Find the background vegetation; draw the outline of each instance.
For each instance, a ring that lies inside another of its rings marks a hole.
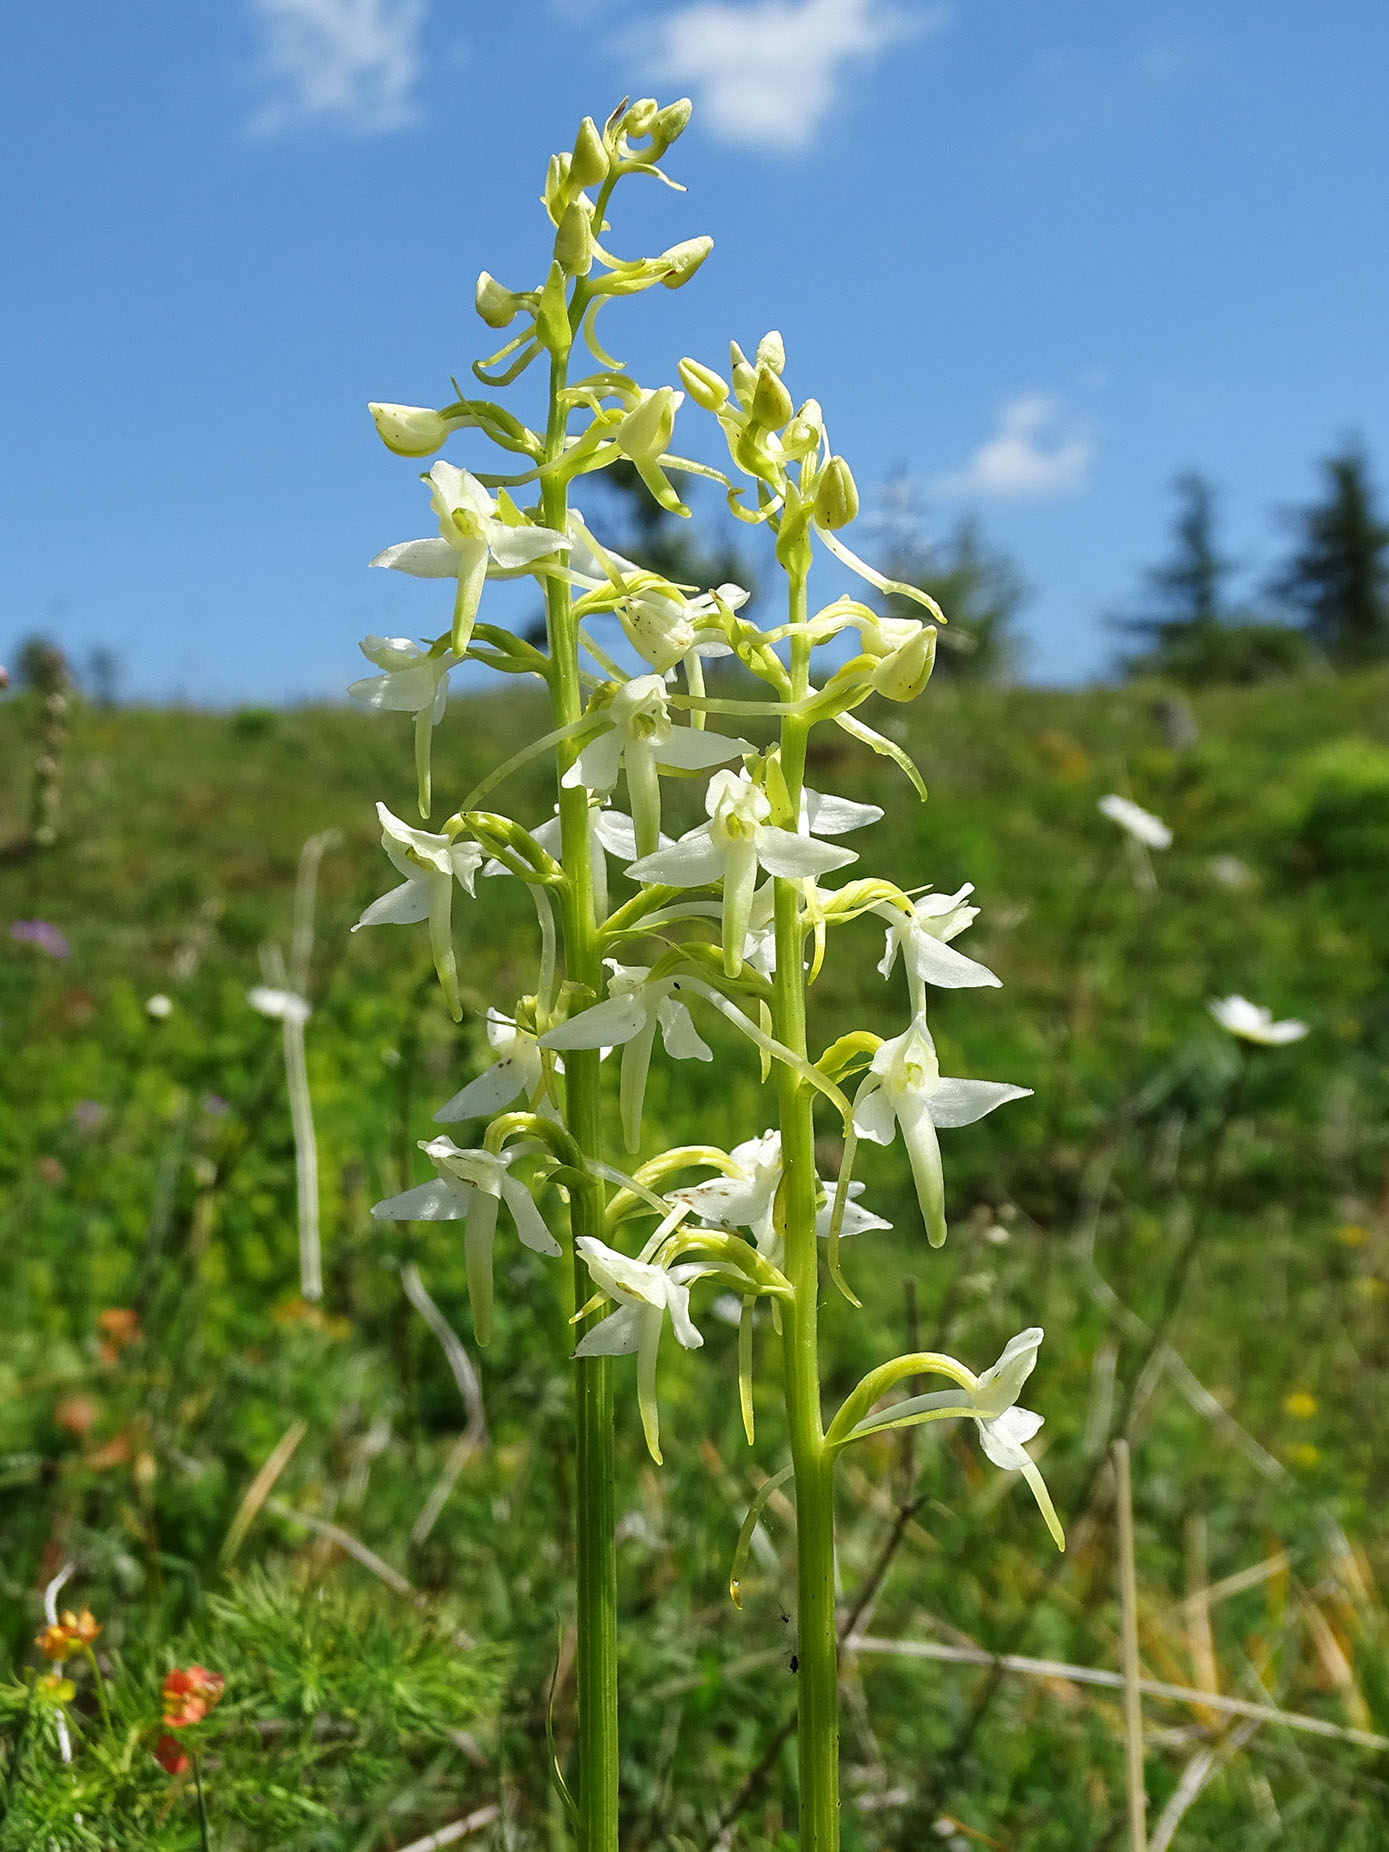
[[[226,1699],[198,1730],[211,1845],[369,1851],[467,1820],[472,1843],[529,1848],[563,1841],[550,1752],[568,1768],[566,1271],[507,1245],[490,1350],[474,1347],[455,1229],[373,1223],[370,1204],[424,1176],[429,1116],[479,1058],[481,1012],[527,983],[531,920],[512,882],[486,882],[457,916],[470,1015],[457,1030],[444,1013],[421,934],[346,930],[387,881],[372,804],[411,805],[405,723],[340,710],[207,715],[76,707],[57,771],[50,847],[32,845],[30,791],[53,720],[40,691],[10,698],[0,731],[2,1223],[0,1238],[0,1848],[199,1845],[196,1792],[154,1760],[164,1673],[195,1660],[227,1675]],[[1001,974],[1002,992],[942,993],[933,1015],[945,1070],[1029,1084],[1037,1097],[946,1139],[951,1241],[930,1253],[897,1150],[867,1154],[868,1201],[896,1225],[845,1250],[865,1311],[830,1308],[831,1394],[910,1338],[984,1365],[1025,1324],[1048,1329],[1028,1401],[1047,1417],[1037,1449],[1071,1539],[1058,1561],[1030,1504],[957,1429],[888,1438],[850,1463],[842,1564],[845,1623],[878,1644],[846,1655],[847,1847],[1115,1845],[1125,1829],[1120,1694],[1064,1668],[1116,1669],[1116,1542],[1106,1443],[1121,1427],[1132,1437],[1144,1672],[1216,1701],[1147,1701],[1150,1820],[1177,1816],[1177,1844],[1367,1848],[1389,1844],[1389,1635],[1382,1596],[1389,1158],[1383,870],[1389,857],[1389,677],[1373,670],[1179,698],[1149,688],[1045,694],[943,678],[904,735],[932,790],[923,807],[885,760],[822,752],[812,781],[881,802],[897,880],[978,887],[971,951]],[[770,1395],[749,1453],[738,1422],[733,1328],[706,1310],[704,1351],[662,1357],[667,1467],[645,1461],[629,1382],[619,1387],[628,1847],[776,1846],[795,1815],[787,1743],[791,1511],[776,1501],[736,1613],[725,1580],[745,1502],[783,1455]],[[320,1153],[326,1289],[321,1309],[299,1301],[293,1152],[277,1028],[246,1005],[266,941],[287,941],[300,845],[329,827],[344,833],[322,861],[308,1054]],[[647,1114],[652,1150],[690,1122],[730,1146],[765,1123],[756,1067],[734,1048],[715,1070],[656,1062]],[[90,1668],[71,1660],[73,1764],[61,1764],[54,1709],[35,1698],[42,1587],[63,1562],[78,1566],[62,1599],[94,1610],[113,1721],[103,1727]],[[522,697],[457,699],[437,737],[436,788],[459,790],[542,723]],[[816,988],[822,1044],[852,1020],[895,1026],[902,999],[876,975],[880,927],[843,928]],[[1234,990],[1312,1024],[1305,1042],[1241,1058],[1204,1006]],[[1147,878],[1095,801],[1119,789],[1166,818],[1176,839]],[[480,1400],[456,1374],[408,1268],[479,1370]],[[1331,1730],[1317,1735],[1217,1707],[1274,1704]],[[980,1667],[991,1651],[1060,1662],[1041,1672]],[[538,819],[553,801],[537,776],[516,807]]]

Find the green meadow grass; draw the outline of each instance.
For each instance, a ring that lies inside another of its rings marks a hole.
[[[455,1228],[373,1223],[371,1203],[429,1174],[415,1141],[480,1058],[482,1013],[531,985],[533,912],[512,881],[487,881],[455,910],[467,1018],[449,1021],[416,928],[347,929],[394,877],[379,849],[374,800],[412,814],[407,726],[341,709],[239,714],[79,710],[63,771],[62,842],[39,854],[22,844],[36,714],[16,697],[0,718],[0,1722],[1,1848],[199,1845],[194,1790],[153,1762],[163,1673],[194,1659],[228,1674],[201,1765],[215,1847],[393,1848],[496,1803],[468,1843],[530,1847],[565,1843],[549,1748],[571,1775],[566,1274],[500,1235],[494,1342],[475,1349]],[[898,1147],[864,1152],[865,1200],[896,1225],[844,1248],[862,1312],[826,1297],[827,1398],[907,1343],[949,1350],[980,1370],[1028,1323],[1048,1331],[1025,1401],[1047,1417],[1035,1450],[1070,1535],[1059,1561],[1024,1489],[999,1476],[956,1423],[862,1445],[843,1472],[843,1606],[874,1641],[1026,1655],[1063,1668],[1023,1673],[865,1649],[845,1657],[846,1848],[998,1845],[1041,1852],[1124,1842],[1122,1695],[1063,1670],[1119,1666],[1116,1529],[1106,1432],[1122,1416],[1132,1438],[1140,1637],[1145,1677],[1375,1735],[1389,1733],[1384,1377],[1389,1286],[1389,679],[1382,674],[1215,692],[1194,701],[1195,737],[1156,692],[933,689],[916,714],[872,714],[914,752],[932,794],[923,807],[893,767],[845,741],[819,751],[810,782],[882,804],[872,860],[904,885],[974,883],[982,914],[963,947],[999,973],[1004,989],[939,994],[931,1011],[944,1071],[1026,1084],[1036,1095],[943,1140],[952,1236],[929,1251]],[[784,1458],[768,1345],[753,1449],[740,1432],[734,1329],[697,1301],[704,1350],[662,1356],[663,1470],[644,1457],[630,1372],[618,1363],[626,1847],[778,1846],[795,1821],[790,1750],[792,1511],[775,1499],[735,1611],[728,1564],[747,1499]],[[1177,1846],[1372,1848],[1389,1844],[1389,1758],[1382,1747],[1170,1699],[1144,1702],[1150,1833],[1199,1755],[1214,1769],[1174,1832]],[[298,1301],[295,1167],[277,1028],[246,1005],[267,939],[287,945],[300,846],[327,828],[343,834],[321,863],[308,1056],[319,1148],[326,1292],[321,1312]],[[719,1064],[654,1064],[646,1127],[649,1153],[691,1134],[731,1146],[768,1122],[755,1059],[702,1022]],[[78,1567],[61,1600],[97,1613],[114,1727],[102,1730],[90,1675],[77,1661],[71,1769],[31,1688],[43,1584],[66,1561]],[[812,996],[820,1046],[849,1026],[904,1027],[904,983],[879,978],[880,925],[838,929]],[[455,700],[436,738],[438,813],[544,723],[539,705],[508,694]],[[1305,1041],[1240,1059],[1205,1004],[1233,990],[1311,1024]],[[410,1263],[480,1368],[487,1436],[461,1449],[467,1413],[440,1343],[401,1289]],[[1145,892],[1097,798],[1117,789],[1164,817],[1176,835]],[[529,823],[550,811],[542,775],[523,771],[495,800]],[[103,1360],[101,1312],[135,1309],[140,1340]],[[38,918],[66,935],[68,958],[8,933]],[[1161,1351],[1152,1344],[1184,1248],[1192,1255]],[[426,1536],[419,1515],[446,1470],[457,1476]],[[277,1447],[281,1470],[247,1497]]]

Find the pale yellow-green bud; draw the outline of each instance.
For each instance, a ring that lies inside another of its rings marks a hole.
[[[818,526],[832,531],[847,525],[855,518],[859,507],[859,496],[850,468],[842,456],[832,455],[817,480],[813,506],[813,517]]]
[[[486,325],[495,329],[505,328],[513,321],[524,304],[517,293],[507,289],[484,270],[478,277],[475,290],[475,303],[477,312]]]
[[[937,632],[933,625],[920,625],[915,635],[879,663],[872,677],[874,691],[890,700],[901,702],[911,701],[921,693],[930,677],[936,658]]]
[[[705,261],[713,247],[713,240],[706,235],[686,240],[666,250],[657,261],[664,267],[660,280],[667,288],[678,288],[690,279]]]
[[[730,360],[733,391],[744,411],[750,409],[756,378],[755,370],[736,341],[730,341]]]
[[[463,420],[449,420],[436,410],[388,403],[372,402],[368,407],[379,435],[386,446],[397,455],[415,458],[431,455],[441,447],[449,435]]]
[[[586,276],[592,268],[594,249],[591,208],[581,196],[573,200],[562,215],[557,232],[554,249],[555,258],[567,275]]]
[[[571,199],[570,169],[571,155],[567,153],[551,155],[542,200],[553,222],[557,225]]]
[[[639,137],[647,134],[659,112],[659,107],[655,98],[640,98],[628,108],[623,120],[623,129],[626,134]]]
[[[756,352],[756,362],[758,366],[766,365],[779,377],[784,371],[786,358],[784,344],[779,331],[773,330],[767,333],[759,343]]]
[[[689,98],[682,98],[662,108],[651,122],[650,131],[654,154],[661,154],[681,135],[688,124],[692,113],[692,104]]]
[[[726,402],[729,388],[721,376],[699,362],[687,357],[678,362],[678,370],[683,383],[692,400],[706,411],[717,413]]]
[[[600,133],[593,119],[586,116],[581,123],[570,160],[569,179],[580,188],[599,185],[607,177],[609,170],[609,158]]]
[[[757,366],[750,411],[755,422],[767,429],[778,430],[791,419],[793,411],[793,403],[785,386],[777,374],[764,361]]]

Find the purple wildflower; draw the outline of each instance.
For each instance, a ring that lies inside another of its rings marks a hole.
[[[64,934],[50,922],[38,919],[14,921],[10,928],[11,940],[35,944],[55,959],[65,959],[71,956],[71,946]]]

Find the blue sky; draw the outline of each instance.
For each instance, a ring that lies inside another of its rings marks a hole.
[[[447,590],[364,568],[382,546],[431,531],[415,470],[379,447],[363,408],[369,398],[439,404],[487,344],[471,298],[479,269],[526,288],[543,274],[547,228],[536,199],[548,155],[624,93],[694,97],[695,123],[668,161],[688,194],[630,181],[619,195],[613,245],[630,254],[708,230],[716,252],[690,287],[609,310],[604,337],[648,385],[670,378],[682,352],[722,363],[728,341],[783,330],[793,395],[815,394],[869,504],[889,478],[906,475],[929,535],[973,511],[1037,589],[1025,617],[1030,674],[1064,682],[1099,674],[1114,646],[1101,618],[1134,598],[1139,572],[1164,552],[1173,474],[1199,466],[1222,490],[1226,544],[1255,584],[1284,544],[1271,513],[1316,493],[1316,461],[1354,429],[1389,471],[1384,339],[1389,303],[1384,207],[1389,13],[1379,0],[1153,0],[1132,8],[1085,0],[708,0],[660,5],[624,0],[229,0],[217,7],[151,0],[45,8],[20,0],[0,26],[6,69],[3,337],[3,649],[32,628],[118,653],[128,696],[216,703],[334,697],[362,667],[354,643],[369,630],[418,635],[443,628]]]

